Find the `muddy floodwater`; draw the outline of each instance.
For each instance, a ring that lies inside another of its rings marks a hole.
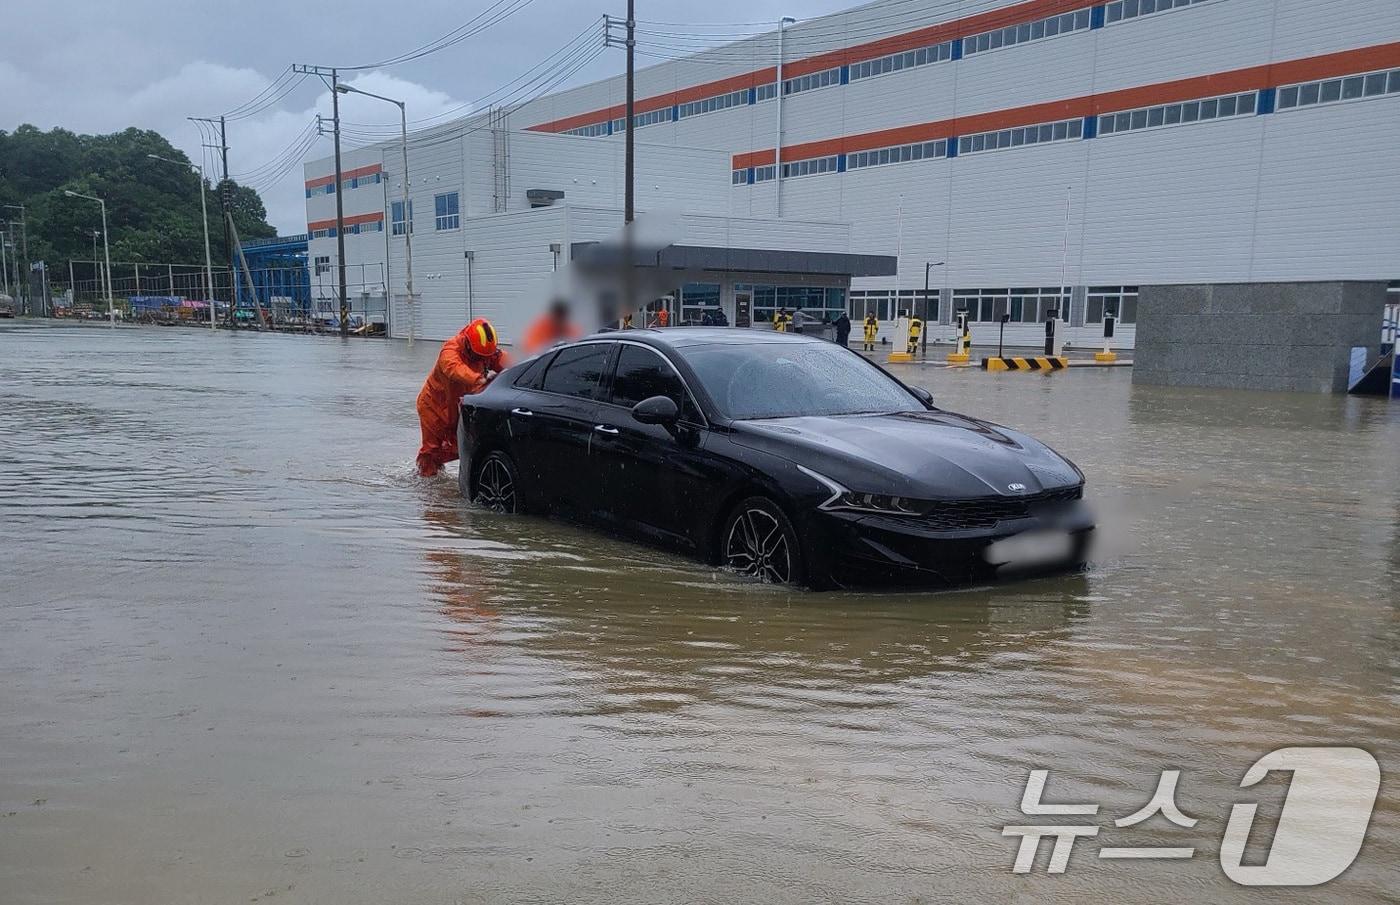
[[[0,903],[451,903],[1395,902],[1400,886],[1400,406],[1374,400],[1133,387],[1128,369],[999,375],[906,366],[900,375],[929,388],[942,405],[1030,431],[1078,462],[1102,522],[1096,563],[1086,575],[947,593],[790,593],[746,584],[691,561],[556,523],[472,511],[457,498],[454,471],[427,482],[412,474],[418,431],[412,402],[437,346],[166,329],[0,327]],[[1379,760],[1385,776],[1360,858],[1336,881],[1306,890],[1249,889],[1227,879],[1218,854],[1232,803],[1260,802],[1251,857],[1266,850],[1289,777],[1240,788],[1246,768],[1276,747],[1364,747]],[[1012,873],[1019,841],[1002,828],[1032,823],[1096,824],[1099,835],[1078,840],[1064,874],[1048,875],[1049,839],[1028,875]],[[1175,801],[1193,828],[1157,816],[1132,828],[1113,823],[1149,802],[1163,770],[1181,770]],[[1095,816],[1027,817],[1019,809],[1031,769],[1049,770],[1045,802],[1100,805]],[[1104,846],[1190,847],[1189,859],[1103,859]]]

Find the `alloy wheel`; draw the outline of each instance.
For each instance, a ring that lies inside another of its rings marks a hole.
[[[476,502],[483,507],[494,512],[510,514],[516,512],[516,489],[512,474],[506,463],[497,456],[493,456],[484,463],[478,476]]]
[[[792,580],[792,554],[787,536],[777,518],[771,513],[759,508],[747,508],[732,522],[725,548],[725,563],[727,567],[743,575],[754,577],[766,583],[787,584]]]

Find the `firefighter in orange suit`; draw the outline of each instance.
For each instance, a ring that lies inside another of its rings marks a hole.
[[[436,475],[444,464],[458,458],[457,425],[461,397],[477,393],[486,387],[495,374],[505,369],[508,364],[504,351],[499,349],[496,331],[489,321],[477,318],[443,345],[435,365],[418,396],[416,405],[420,420],[423,441],[416,460],[419,474],[425,477]]]

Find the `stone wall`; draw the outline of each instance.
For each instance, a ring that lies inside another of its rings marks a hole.
[[[1378,347],[1386,296],[1385,282],[1331,282],[1327,283],[1271,283],[1158,286],[1141,286],[1134,360],[1134,383],[1322,393],[1346,391],[1350,350],[1354,346]]]

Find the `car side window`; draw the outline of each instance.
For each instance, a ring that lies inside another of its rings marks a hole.
[[[514,381],[514,386],[521,389],[537,390],[541,388],[542,380],[549,363],[553,356],[549,354],[544,354],[528,365]]]
[[[549,364],[543,378],[542,389],[547,392],[589,399],[599,399],[611,343],[589,343],[560,350]]]
[[[636,345],[622,344],[618,358],[611,391],[611,402],[617,405],[631,407],[644,400],[656,396],[665,396],[673,400],[681,412],[683,420],[695,422],[700,420],[682,380],[670,364],[654,351]]]

